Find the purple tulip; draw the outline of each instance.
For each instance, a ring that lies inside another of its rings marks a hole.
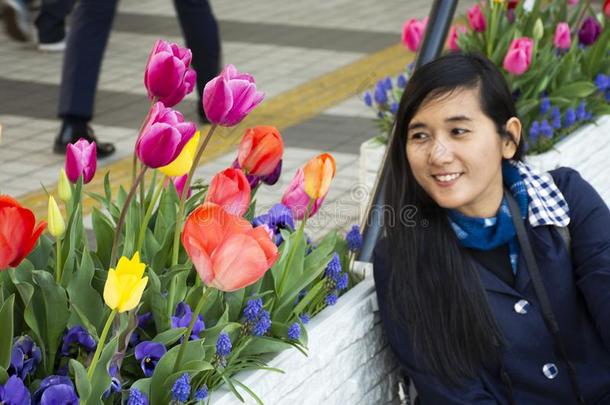
[[[248,182],[250,186],[251,190],[258,186],[261,180],[261,177],[254,175],[246,174],[244,173]],[[238,158],[236,158],[231,165],[231,168],[236,169],[242,169],[239,163]]]
[[[283,241],[280,230],[283,229],[295,230],[293,215],[289,207],[281,203],[279,204],[275,204],[267,213],[254,218],[252,223],[254,227],[261,225],[265,225],[269,229],[272,236],[272,239],[278,247]]]
[[[72,183],[76,183],[79,177],[82,175],[84,184],[89,183],[95,175],[97,164],[97,151],[95,142],[90,142],[84,139],[81,139],[73,144],[68,144],[66,151],[65,170],[67,177]]]
[[[172,328],[180,328],[182,327],[187,328],[191,321],[193,313],[189,305],[184,302],[181,302],[177,305],[175,313],[171,320]],[[199,335],[205,328],[203,317],[199,314],[195,323],[191,334],[189,340],[194,340],[199,339]]]
[[[238,72],[234,65],[228,64],[224,69],[220,75],[208,82],[205,86],[203,93],[203,108],[208,119],[211,123],[223,126],[234,126],[243,120],[264,98],[264,92],[257,91],[254,77],[249,74]]]
[[[146,377],[151,377],[157,364],[161,358],[166,352],[165,346],[161,343],[149,341],[145,341],[138,344],[135,349],[135,356],[136,360],[140,361],[142,371]]]
[[[578,33],[579,38],[579,42],[583,45],[587,46],[591,45],[596,41],[599,36],[601,32],[601,26],[597,20],[594,17],[590,16],[584,20],[580,29]]]
[[[13,375],[8,379],[4,385],[0,385],[0,404],[7,405],[30,405],[31,401],[30,394],[28,390],[25,386],[22,380],[17,377],[18,376]]]
[[[70,378],[64,376],[52,375],[43,379],[38,389],[34,394],[32,398],[33,405],[79,405],[79,399],[75,391],[74,386]]]
[[[63,337],[63,343],[60,352],[61,356],[71,357],[77,355],[80,349],[82,349],[88,353],[94,352],[97,347],[97,344],[93,338],[84,327],[77,325],[68,330]]]
[[[143,129],[141,134],[136,143],[136,152],[139,159],[147,166],[152,168],[156,168],[164,166],[176,159],[188,141],[192,138],[196,131],[195,125],[191,122],[185,122],[181,113],[170,108],[165,107],[162,102],[157,102],[151,108],[147,122]]]
[[[264,183],[268,185],[272,185],[276,184],[280,177],[282,170],[282,161],[281,159],[273,171],[269,175],[260,177],[260,180]]]
[[[37,345],[33,341],[28,335],[16,338],[13,343],[11,359],[8,370],[7,369],[9,375],[15,375],[24,380],[26,376],[34,373],[41,360],[41,352]]]
[[[156,99],[164,103],[164,105],[171,107],[177,104],[188,94],[192,92],[196,82],[196,72],[190,67],[192,56],[190,49],[181,47],[175,43],[171,43],[161,40],[157,40],[154,45],[149,56],[146,67],[145,72],[144,82],[148,92],[149,99]]]

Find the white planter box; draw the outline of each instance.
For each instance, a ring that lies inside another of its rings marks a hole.
[[[359,182],[358,188],[362,191],[357,196],[368,196],[365,198],[360,199],[360,215],[361,223],[364,216],[377,179],[382,160],[385,154],[386,145],[377,141],[373,138],[362,143],[360,147],[359,168],[358,174]]]
[[[526,157],[526,162],[540,170],[547,171],[560,167],[569,167],[579,171],[583,178],[592,184],[608,205],[610,205],[610,177],[607,173],[610,160],[610,116],[606,115],[599,118],[596,123],[587,125],[579,129],[558,143],[553,150],[538,155]],[[360,185],[371,195],[385,151],[385,145],[381,144],[370,139],[360,145],[359,176]],[[361,200],[360,218],[363,219],[368,203],[367,199]]]
[[[596,123],[587,125],[579,129],[555,145],[555,149],[536,156],[527,156],[526,161],[540,170],[547,171],[559,167],[570,167],[579,171],[583,178],[593,185],[606,203],[610,205],[610,177],[607,172],[610,161],[610,116],[606,115],[599,118]]]
[[[251,389],[267,404],[273,405],[322,404],[326,405],[363,404],[397,404],[397,364],[389,347],[383,339],[381,331],[381,322],[377,313],[377,302],[372,277],[369,276],[339,299],[335,306],[329,307],[312,319],[307,326],[309,339],[308,358],[294,348],[281,353],[271,361],[270,366],[284,370],[284,374],[267,371],[250,371],[239,374],[237,378]],[[212,405],[232,405],[239,402],[231,392],[224,388],[212,393]],[[248,404],[256,403],[248,394],[238,388]]]

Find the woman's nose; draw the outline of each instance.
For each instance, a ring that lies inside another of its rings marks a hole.
[[[453,153],[448,145],[438,140],[435,140],[431,148],[428,160],[430,164],[443,164],[451,162],[453,159]]]

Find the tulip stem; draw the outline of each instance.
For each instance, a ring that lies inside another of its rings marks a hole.
[[[278,288],[277,293],[278,301],[282,294],[287,277],[287,275],[290,271],[290,267],[292,263],[295,254],[304,232],[305,225],[309,217],[312,208],[315,201],[313,198],[310,198],[306,211],[305,215],[300,225],[296,235],[294,243],[291,247],[291,249],[285,265],[283,271]]]
[[[116,258],[119,240],[123,224],[125,220],[126,214],[130,204],[131,200],[132,200],[138,185],[142,179],[148,167],[144,165],[143,167],[131,188],[129,192],[122,208],[119,220],[114,237],[113,242],[111,253],[111,257],[110,264],[111,267],[115,265]]]
[[[92,377],[96,366],[103,349],[109,330],[115,317],[117,313],[117,309],[113,309],[106,322],[99,340],[97,346],[96,350],[89,368],[87,374],[88,378],[92,383]]]
[[[60,284],[62,276],[62,268],[61,247],[61,237],[57,235],[56,240],[56,273],[55,271],[56,279],[56,284]]]
[[[203,306],[212,289],[204,287],[202,295],[193,313],[188,327],[183,336],[182,342],[173,368],[172,375],[178,371],[188,343],[193,329],[196,321],[197,320]]]
[[[187,197],[194,173],[203,154],[217,126],[215,123],[209,130],[202,144],[199,148],[191,166],[180,197],[178,213],[176,219],[175,229],[173,242],[171,268],[178,263],[179,249],[179,242],[185,207]]]
[[[160,181],[158,186],[155,190],[155,192],[148,206],[141,224],[137,244],[136,251],[140,251],[142,246],[151,216],[154,208],[163,188],[163,182],[166,177],[162,177],[161,181]]]

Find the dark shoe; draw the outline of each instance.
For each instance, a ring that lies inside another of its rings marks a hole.
[[[30,40],[32,32],[27,4],[22,0],[2,0],[2,14],[6,31],[11,38],[18,41],[25,42]]]
[[[117,148],[111,143],[99,142],[90,126],[86,124],[82,125],[73,124],[64,122],[60,131],[54,142],[54,152],[60,154],[65,154],[66,150],[68,144],[76,142],[82,138],[90,142],[96,142],[97,156],[99,158],[104,158],[113,154]]]

